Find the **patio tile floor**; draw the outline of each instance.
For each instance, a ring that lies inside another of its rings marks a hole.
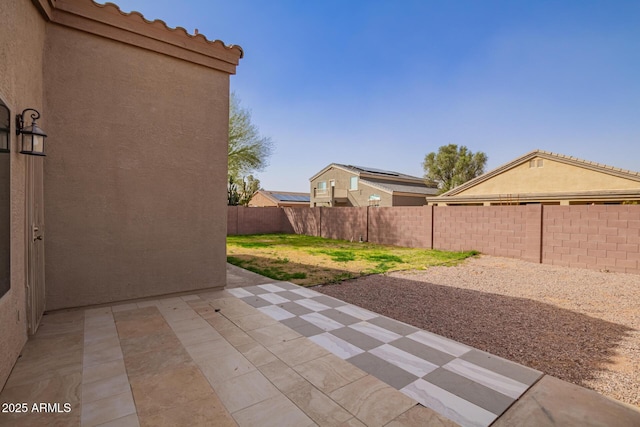
[[[239,299],[228,291],[215,291],[100,307],[53,313],[44,315],[40,331],[28,341],[0,396],[0,402],[26,402],[30,410],[24,413],[0,414],[0,426],[74,426],[172,426],[179,425],[202,426],[341,426],[383,425],[392,422],[405,426],[422,425],[411,411],[418,402],[342,359],[271,317]],[[56,410],[38,413],[31,410],[33,403],[58,403]],[[284,295],[306,299],[312,294],[303,289],[301,295],[293,292]],[[277,301],[279,286],[267,285]],[[428,417],[440,419],[438,413],[428,410]]]
[[[277,282],[227,290],[258,310],[285,325],[334,354],[431,409],[463,426],[487,426],[493,422],[541,377],[542,373],[469,347],[465,345],[380,315],[308,289],[286,282]]]
[[[553,379],[538,381],[541,373],[343,302],[285,282],[272,283],[259,276],[248,276],[253,286],[212,291],[47,314],[37,334],[29,339],[0,396],[0,402],[28,403],[27,413],[0,413],[0,426],[174,426],[179,425],[202,426],[420,426],[489,425],[499,417],[527,424],[527,413],[548,412],[568,420],[587,419],[585,414],[605,408],[607,421],[625,416],[634,423],[640,414],[587,390]],[[571,388],[571,396],[587,396],[588,405],[573,399],[570,413],[559,402],[566,398],[563,388]],[[244,283],[232,268],[229,283],[236,287]],[[47,410],[34,411],[32,404],[49,403]],[[529,425],[537,425],[544,418],[536,413]],[[535,402],[544,401],[542,410]],[[555,396],[554,389],[563,391]]]

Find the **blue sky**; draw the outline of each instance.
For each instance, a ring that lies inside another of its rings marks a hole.
[[[421,176],[423,156],[451,142],[488,155],[487,171],[537,148],[640,172],[640,1],[539,1],[285,0],[115,0],[123,11],[141,11],[147,19],[163,19],[170,27],[181,26],[192,32],[196,28],[208,38],[242,46],[245,55],[230,82],[243,107],[249,108],[262,135],[272,137],[276,146],[267,168],[256,175],[268,190],[310,191],[308,178],[332,162],[375,167]]]

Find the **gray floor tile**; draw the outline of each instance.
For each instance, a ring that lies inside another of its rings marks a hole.
[[[330,318],[344,325],[348,325],[356,323],[361,322],[361,320],[357,318],[332,308],[332,309],[322,311],[321,313],[325,316]]]
[[[332,334],[362,349],[367,351],[374,348],[378,347],[384,344],[383,342],[376,339],[353,329],[346,327],[338,329],[329,332]]]
[[[280,292],[277,292],[277,295],[285,298],[291,301],[295,301],[296,300],[305,298],[305,297],[301,295],[294,292],[288,291],[284,291]]]
[[[289,303],[284,303],[278,304],[278,306],[298,316],[311,313],[314,311],[312,310],[307,308],[295,303],[296,302],[287,302]]]
[[[301,318],[296,316],[288,319],[281,320],[280,322],[285,325],[291,328],[292,329],[310,324],[310,323],[305,320]]]
[[[310,323],[305,320],[298,317],[293,317],[290,319],[281,320],[282,324],[286,325],[301,335],[307,337],[309,337],[320,334],[324,332],[324,330],[319,328],[314,324]]]
[[[288,282],[277,282],[276,285],[287,290],[299,289],[301,286]]]
[[[273,304],[261,298],[256,296],[251,296],[253,297],[248,297],[242,298],[242,302],[243,301],[252,306],[256,308],[258,308],[263,307],[268,305],[272,305]]]
[[[501,414],[513,403],[515,399],[504,395],[492,389],[477,383],[469,379],[442,368],[439,368],[423,377],[424,380],[441,388],[497,415]]]
[[[317,326],[307,322],[307,325],[297,326],[299,327],[293,328],[293,329],[300,334],[306,337],[311,337],[325,332],[325,331]]]
[[[391,386],[399,390],[419,378],[418,377],[392,364],[369,353],[366,352],[350,358],[346,360],[368,373],[376,377]]]
[[[418,328],[403,323],[386,317],[381,316],[368,320],[368,322],[376,325],[404,336],[408,335],[419,330]]]
[[[314,300],[333,308],[343,306],[344,302],[334,298],[324,295],[320,295],[322,296],[318,296],[311,298]]]
[[[476,349],[474,349],[460,357],[460,359],[467,361],[505,376],[511,378],[524,384],[531,385],[543,375],[542,372],[526,367],[490,354]]]
[[[259,287],[256,285],[253,286],[243,287],[243,289],[255,295],[270,293],[269,291]]]
[[[391,342],[389,344],[432,363],[436,365],[441,366],[456,358],[449,354],[427,346],[405,337],[399,339]]]

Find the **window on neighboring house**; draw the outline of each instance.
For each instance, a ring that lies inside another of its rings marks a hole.
[[[317,183],[317,189],[316,193],[319,194],[326,194],[327,192],[327,183],[326,181],[322,181]]]
[[[354,176],[350,178],[350,190],[357,190],[358,188],[358,177],[356,176]]]
[[[371,195],[370,195],[368,200],[369,202],[369,206],[379,206],[380,204],[381,198],[379,195],[373,194]]]

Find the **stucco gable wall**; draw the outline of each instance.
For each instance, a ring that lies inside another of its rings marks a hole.
[[[45,89],[48,141],[45,169],[45,206],[48,235],[46,245],[47,309],[53,309],[109,302],[225,285],[226,187],[229,75],[200,65],[58,25],[52,25],[47,28]]]
[[[261,193],[257,192],[252,198],[248,205],[252,207],[275,207],[279,205]]]
[[[357,206],[369,206],[369,197],[373,195],[380,196],[380,201],[379,206],[386,206],[388,207],[393,206],[393,202],[392,195],[388,192],[381,190],[381,189],[370,186],[363,182],[359,181],[358,186],[358,190],[353,191],[349,191],[350,198],[352,198],[358,202]]]
[[[530,168],[528,161],[459,193],[455,196],[471,196],[480,195],[503,194],[550,193],[579,192],[583,191],[640,189],[640,182],[635,181],[552,160],[544,158],[542,167]]]

